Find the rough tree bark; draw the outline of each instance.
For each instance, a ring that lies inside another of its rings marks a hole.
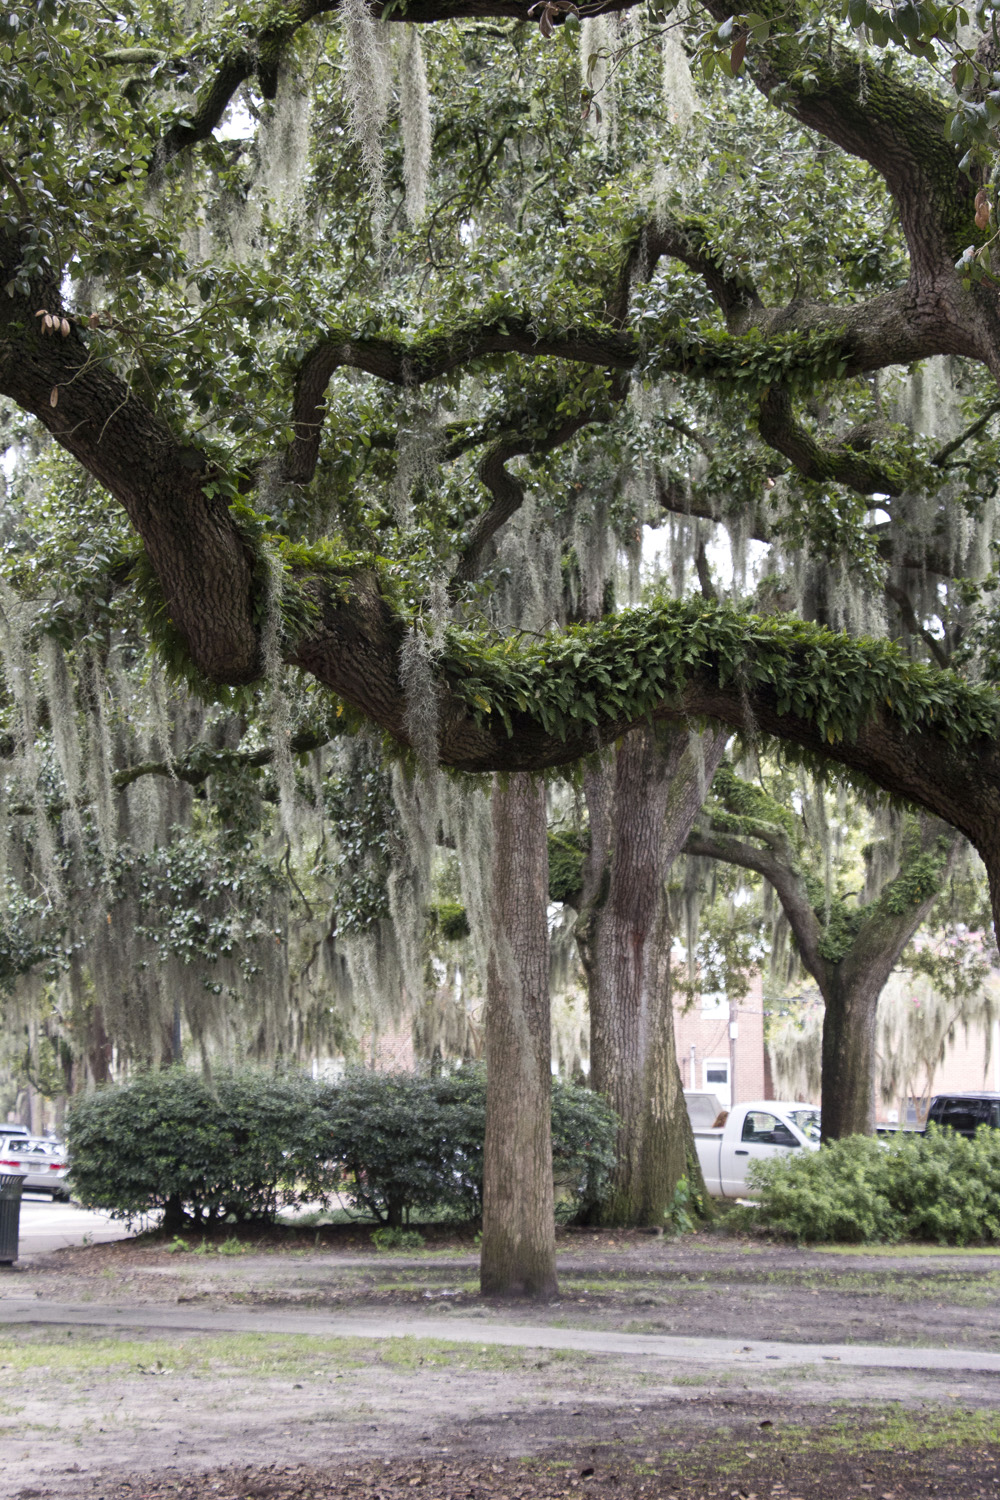
[[[689,853],[725,860],[757,871],[769,881],[783,905],[803,964],[816,981],[824,1001],[821,1100],[823,1141],[874,1132],[876,1071],[875,1031],[879,998],[905,947],[930,913],[960,847],[959,836],[932,817],[915,816],[916,837],[910,842],[898,875],[864,913],[858,931],[845,951],[836,958],[824,950],[824,927],[813,905],[796,851],[783,827],[747,819],[745,831],[761,840],[758,846],[724,832],[693,833],[684,845]]]
[[[822,1036],[821,1130],[824,1141],[838,1139],[855,1134],[873,1134],[875,1129],[876,1027],[878,1004],[886,976],[878,972],[854,976],[853,983],[842,983],[839,974],[833,974],[822,990],[825,1006]]]
[[[617,1165],[605,1197],[590,1208],[589,1218],[596,1223],[661,1225],[680,1177],[687,1172],[702,1187],[676,1056],[670,977],[670,934],[666,896],[667,874],[694,821],[722,753],[727,735],[709,731],[693,747],[683,727],[656,730],[645,724],[621,743],[612,762],[587,771],[584,782],[590,822],[590,849],[586,863],[577,935],[587,976],[591,1019],[591,1085],[608,1099],[621,1121],[617,1144]]]
[[[493,850],[492,926],[485,1031],[487,1086],[481,1286],[484,1296],[547,1298],[557,1293],[551,1135],[551,1051],[547,923],[548,865],[545,785],[522,773],[495,783],[492,796]]]

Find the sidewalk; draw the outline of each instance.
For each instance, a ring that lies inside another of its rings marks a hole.
[[[298,1334],[315,1337],[372,1339],[421,1338],[484,1346],[493,1345],[574,1351],[615,1356],[628,1355],[733,1368],[771,1368],[817,1366],[938,1372],[1000,1373],[1000,1353],[959,1348],[882,1346],[870,1344],[826,1344],[667,1336],[495,1323],[460,1317],[333,1316],[316,1313],[220,1311],[170,1305],[84,1305],[2,1297],[0,1301],[0,1326],[23,1324],[198,1332]]]

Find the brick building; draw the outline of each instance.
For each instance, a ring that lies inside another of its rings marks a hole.
[[[675,1029],[678,1060],[684,1089],[716,1093],[724,1108],[743,1101],[774,1097],[764,1042],[764,1023],[761,978],[755,974],[747,995],[738,1002],[730,1002],[724,994],[708,994],[697,998],[689,1007],[675,1006]]]

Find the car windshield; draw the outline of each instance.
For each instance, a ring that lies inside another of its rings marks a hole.
[[[807,1141],[816,1142],[820,1141],[820,1112],[814,1108],[788,1111],[788,1118],[797,1128]]]

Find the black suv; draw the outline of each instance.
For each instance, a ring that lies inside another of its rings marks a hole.
[[[934,1097],[928,1110],[927,1123],[949,1127],[970,1138],[980,1126],[1000,1128],[1000,1093],[965,1093],[960,1094],[943,1094]]]

